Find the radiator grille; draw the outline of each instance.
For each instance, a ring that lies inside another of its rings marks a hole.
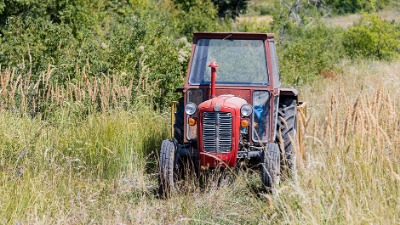
[[[231,113],[215,112],[205,112],[203,115],[203,135],[202,133],[204,150],[208,152],[213,152],[217,153],[224,152],[228,152],[231,150],[232,134],[232,118]]]

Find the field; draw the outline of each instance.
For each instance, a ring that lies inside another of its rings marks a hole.
[[[247,13],[233,20],[238,5],[221,13],[214,6],[232,1],[175,0],[158,1],[148,0],[114,1],[99,0],[87,1],[31,0],[0,1],[0,224],[400,224],[400,47],[399,3],[394,0],[357,0],[345,11],[341,11],[348,1],[324,1],[333,4],[328,8],[320,7],[319,1],[291,0],[294,8],[283,6],[280,0],[251,0]],[[202,191],[194,178],[187,181],[182,192],[167,199],[161,199],[157,194],[158,155],[162,140],[170,138],[170,101],[180,97],[173,91],[182,84],[189,60],[192,33],[198,31],[275,32],[283,87],[292,86],[300,90],[300,100],[307,102],[307,115],[303,125],[306,150],[305,158],[298,157],[298,179],[282,181],[273,193],[265,192],[258,171],[230,173],[235,179],[234,184],[218,187],[215,182],[220,174],[214,174]],[[374,13],[375,3],[379,4],[379,10]],[[333,5],[340,2],[345,5]]]
[[[155,112],[147,106],[139,104],[128,108],[89,114],[86,118],[74,113],[72,106],[56,113],[48,120],[2,110],[0,117],[0,223],[17,224],[157,224],[161,223],[170,224],[335,224],[395,224],[400,222],[400,165],[399,140],[400,130],[400,62],[389,63],[369,61],[362,61],[356,64],[342,61],[342,72],[313,84],[301,87],[302,99],[308,102],[308,114],[305,134],[307,158],[299,161],[299,175],[297,181],[285,181],[277,189],[276,194],[268,194],[261,191],[261,182],[257,174],[239,174],[233,185],[217,188],[211,183],[203,193],[192,182],[187,184],[190,190],[167,200],[158,199],[156,195],[157,180],[155,173],[157,153],[161,140],[169,136],[168,113]]]
[[[362,14],[351,14],[343,16],[328,17],[323,19],[326,24],[333,27],[339,26],[340,27],[346,28],[358,22],[362,16]],[[381,11],[377,13],[383,20],[390,21],[394,21],[398,23],[400,20],[400,15],[398,6],[394,6],[392,9],[388,10]]]

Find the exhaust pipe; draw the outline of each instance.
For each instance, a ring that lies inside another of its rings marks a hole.
[[[216,97],[215,91],[216,85],[216,78],[217,74],[216,73],[216,69],[218,68],[218,64],[215,62],[211,62],[209,65],[210,68],[211,66],[211,85],[210,98],[212,98]]]

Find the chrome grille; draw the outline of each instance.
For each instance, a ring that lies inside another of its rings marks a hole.
[[[204,150],[208,152],[213,152],[217,153],[224,152],[228,152],[231,150],[232,132],[232,118],[231,113],[215,112],[205,112],[203,115],[203,135],[202,133]]]

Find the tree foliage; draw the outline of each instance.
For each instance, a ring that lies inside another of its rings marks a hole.
[[[214,4],[214,8],[217,9],[218,14],[217,15],[221,18],[229,17],[230,18],[234,19],[241,14],[245,13],[248,7],[248,4],[249,0],[174,0],[175,3],[179,4],[184,11],[189,12],[190,12],[193,7],[199,5],[203,5]],[[207,9],[205,8],[203,7],[203,9]]]
[[[24,0],[0,0],[0,68],[9,68],[17,74],[23,76],[32,76],[33,80],[45,72],[51,70],[51,82],[62,84],[81,80],[82,70],[89,76],[94,77],[120,75],[128,85],[131,80],[136,87],[146,83],[152,85],[152,90],[145,93],[132,93],[133,96],[146,95],[153,105],[162,108],[175,96],[174,90],[182,84],[187,68],[192,33],[196,31],[227,31],[232,30],[229,20],[219,19],[229,17],[234,18],[246,9],[248,1],[244,0],[167,0],[163,1],[143,0]],[[388,60],[397,56],[399,51],[398,42],[398,31],[399,26],[373,18],[364,21],[345,32],[340,29],[331,29],[320,23],[318,18],[326,12],[325,3],[319,0],[280,0],[275,2],[273,13],[274,19],[272,25],[236,26],[234,31],[248,31],[273,32],[277,33],[278,45],[282,73],[287,82],[298,84],[311,81],[323,70],[329,70],[344,56],[355,58],[362,56]]]
[[[381,8],[390,2],[390,0],[337,0],[323,0],[324,4],[332,8],[333,12],[337,14],[354,13],[362,11],[372,11],[376,9],[380,9]]]
[[[223,17],[228,16],[234,19],[241,14],[245,13],[247,9],[249,0],[212,0],[212,1],[218,8],[218,13],[219,17]]]
[[[180,10],[177,16],[180,21],[186,21],[182,24],[180,32],[189,38],[191,37],[193,32],[200,31],[215,31],[218,26],[217,18],[218,18],[216,9],[212,2],[208,1],[200,0],[175,0],[175,3]]]
[[[207,1],[196,0],[187,8],[170,1],[132,0],[117,1],[99,0],[0,0],[0,64],[2,68],[8,67],[20,74],[32,73],[33,79],[50,68],[52,72],[51,81],[61,83],[81,79],[79,71],[84,71],[91,76],[100,76],[110,74],[125,74],[126,83],[133,79],[134,85],[138,85],[144,80],[149,83],[156,84],[151,92],[144,93],[149,96],[153,104],[162,107],[167,104],[174,94],[174,89],[181,85],[186,70],[190,48],[189,41],[193,31],[212,31],[223,29],[227,26],[219,22],[217,12],[213,4]]]
[[[336,63],[338,63],[344,53],[341,36],[342,32],[340,29],[334,29],[326,27],[324,24],[320,23],[306,28],[298,26],[293,27],[288,30],[286,39],[281,41],[278,47],[278,52],[280,64],[280,68],[283,79],[288,83],[296,84],[297,85],[312,82],[321,77],[318,75],[325,73],[329,73],[333,70]]]
[[[382,60],[391,60],[399,56],[400,50],[400,30],[395,24],[383,20],[375,14],[370,15],[366,14],[358,23],[348,29],[345,33],[343,39],[343,44],[348,55],[352,58],[370,58]]]

